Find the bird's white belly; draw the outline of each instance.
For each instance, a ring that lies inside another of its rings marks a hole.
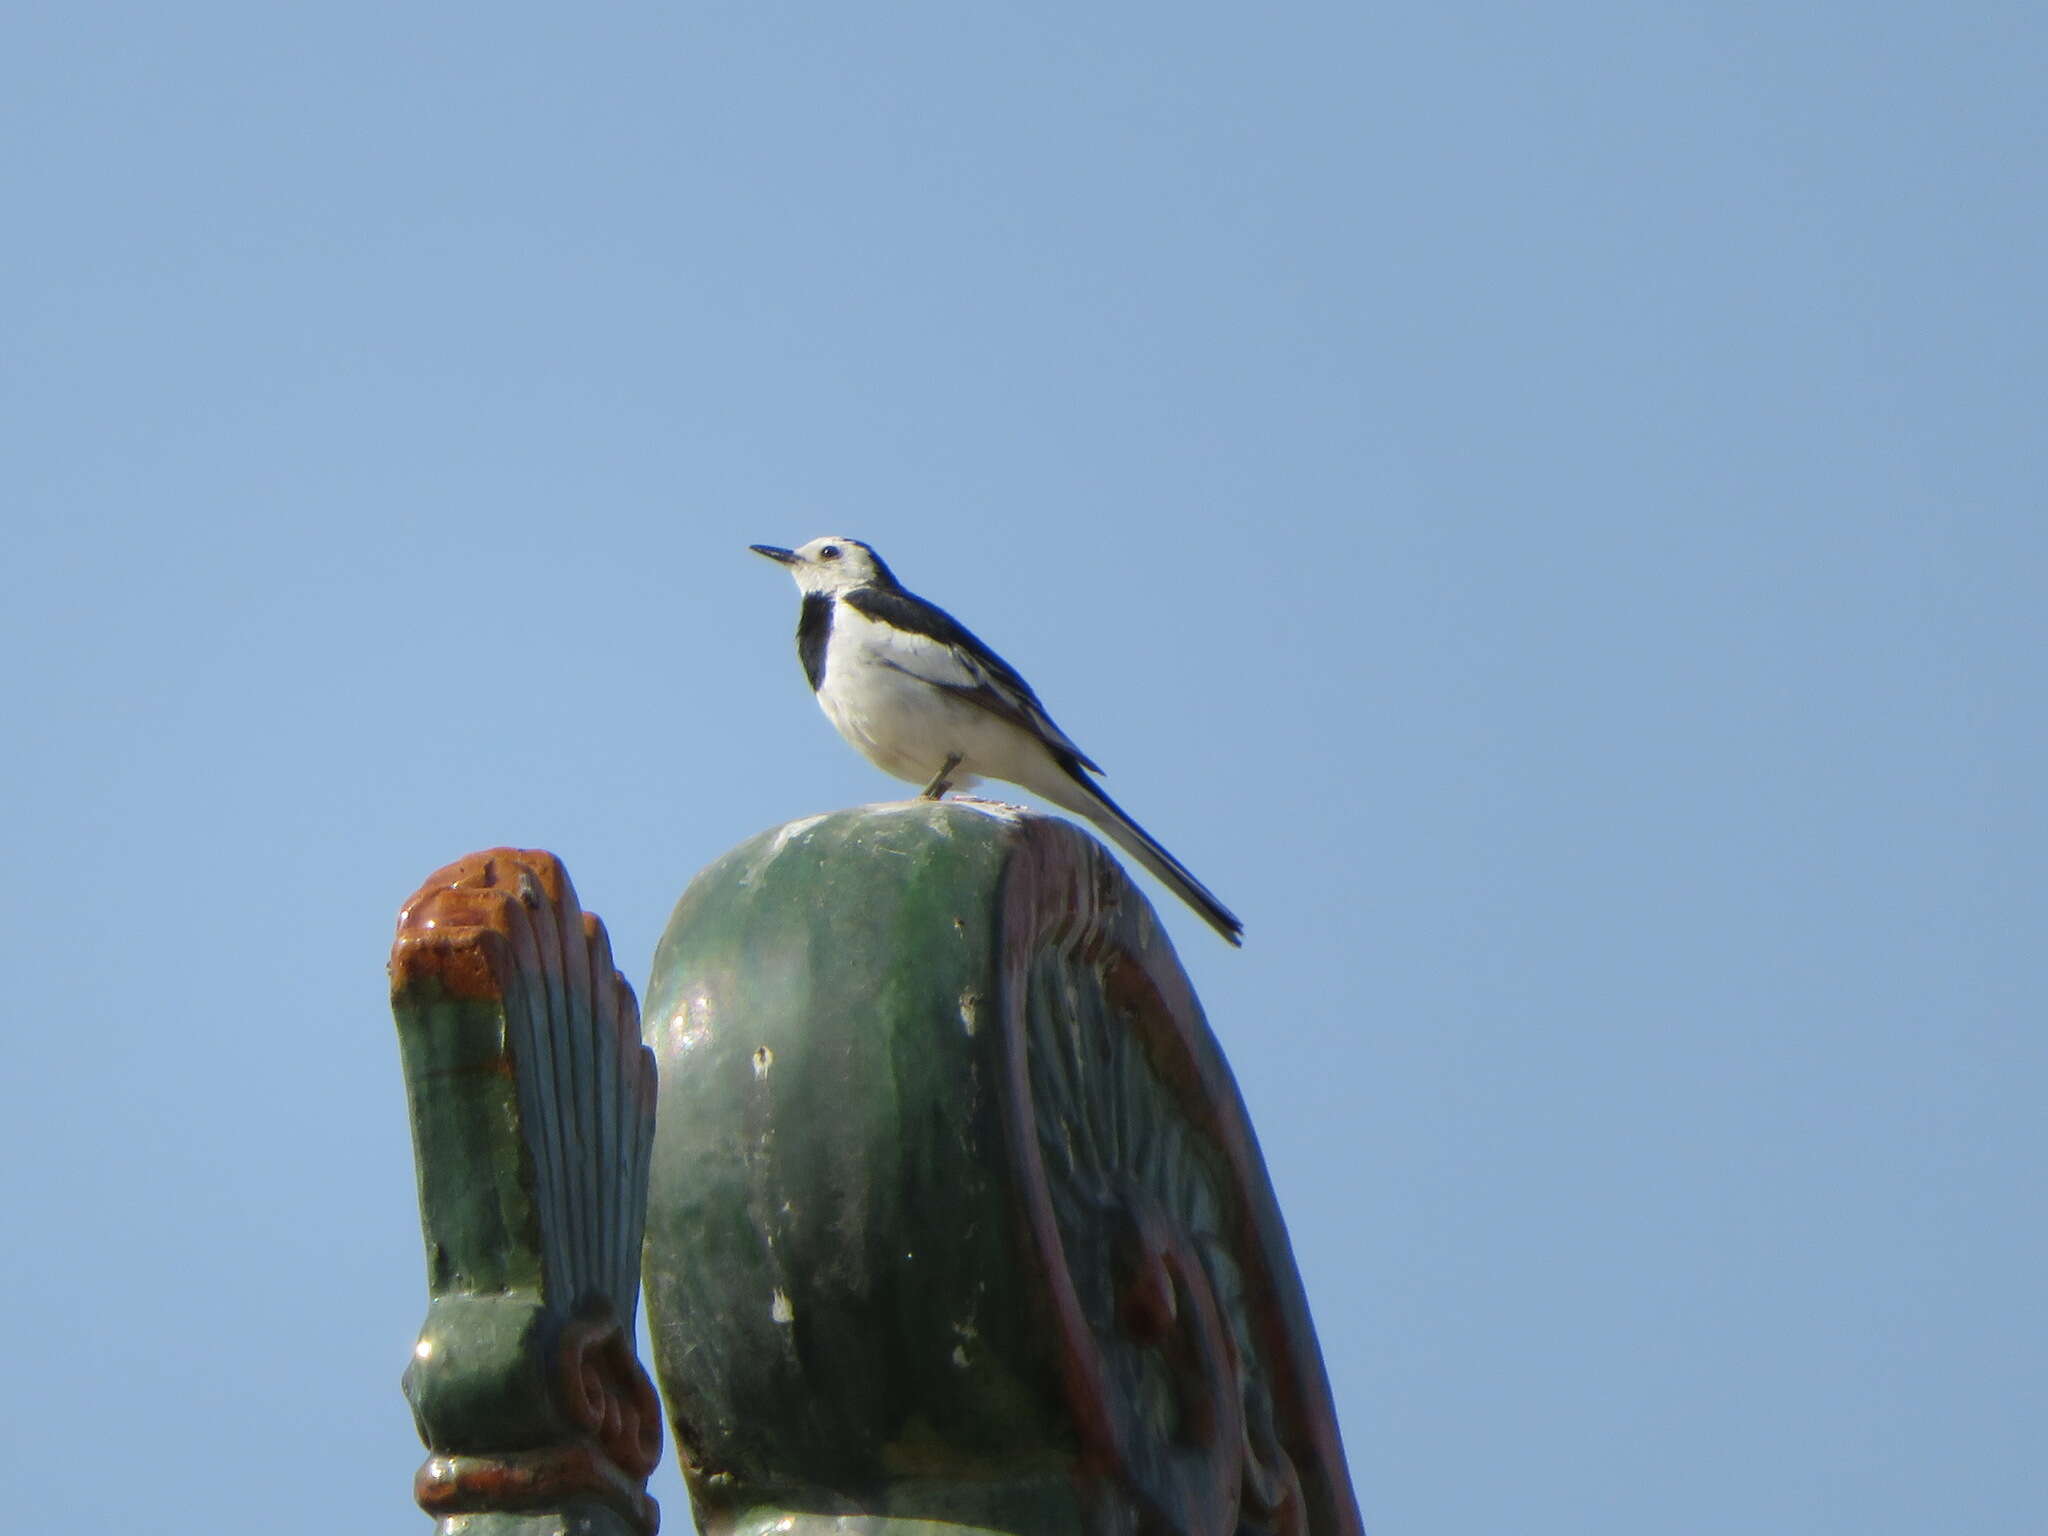
[[[923,786],[936,775],[949,755],[958,754],[961,761],[949,777],[957,787],[973,782],[981,773],[1008,779],[1003,766],[1017,755],[1017,730],[984,709],[949,696],[943,690],[884,663],[867,647],[834,645],[817,699],[840,734],[886,774]]]

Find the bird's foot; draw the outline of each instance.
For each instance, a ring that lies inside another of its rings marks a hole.
[[[956,752],[949,754],[938,772],[922,791],[922,798],[933,800],[941,799],[951,787],[950,776],[962,761],[962,755]]]

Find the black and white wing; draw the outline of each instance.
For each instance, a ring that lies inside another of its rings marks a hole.
[[[864,616],[900,632],[899,655],[890,664],[958,698],[975,705],[1042,739],[1057,755],[1071,758],[1073,765],[1098,774],[1102,772],[1052,720],[1023,677],[947,612],[903,590],[866,587],[845,593],[840,599]]]

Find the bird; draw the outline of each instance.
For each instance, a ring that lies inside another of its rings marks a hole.
[[[1233,946],[1241,945],[1243,925],[1189,870],[1122,810],[1093,780],[1102,772],[1053,721],[1024,677],[947,612],[906,589],[870,545],[843,535],[826,535],[793,549],[759,543],[749,549],[788,568],[803,596],[795,641],[802,667],[822,710],[845,739],[885,774],[922,786],[928,800],[986,778],[1008,782],[1092,823],[1160,880]]]

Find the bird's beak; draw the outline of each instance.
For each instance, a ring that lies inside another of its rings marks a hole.
[[[794,565],[797,561],[797,556],[789,549],[762,544],[755,544],[748,547],[755,552],[785,565]]]

